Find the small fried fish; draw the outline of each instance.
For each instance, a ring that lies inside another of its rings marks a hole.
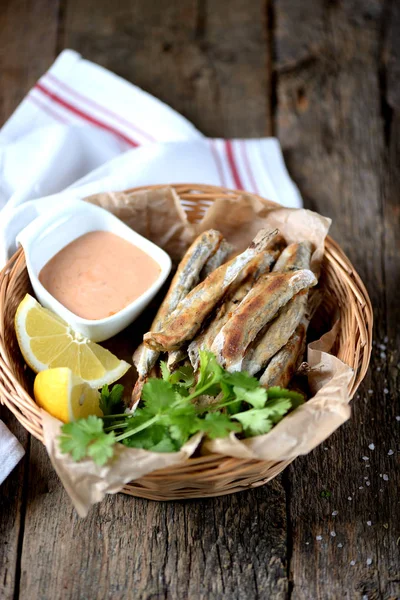
[[[279,310],[283,306],[295,295],[303,289],[316,285],[317,279],[311,271],[306,269],[287,273],[271,273],[260,278],[245,298],[236,309],[231,317],[218,334],[213,343],[212,349],[221,365],[231,372],[241,370],[245,352],[247,348],[264,326],[274,318]]]
[[[271,231],[261,230],[251,244],[245,251],[213,271],[207,278],[193,289],[179,304],[176,309],[164,324],[161,331],[152,331],[144,335],[144,342],[146,346],[154,350],[163,351],[169,351],[177,349],[187,341],[191,340],[199,330],[203,322],[213,309],[216,304],[220,301],[234,282],[238,284],[246,279],[250,273],[254,271],[258,265],[257,255],[265,250],[275,237],[279,234],[278,230]]]

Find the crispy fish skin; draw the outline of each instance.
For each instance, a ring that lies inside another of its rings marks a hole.
[[[180,301],[197,283],[200,277],[200,273],[210,256],[217,251],[223,240],[222,234],[215,230],[208,230],[199,235],[194,241],[187,251],[179,265],[166,296],[159,309],[152,323],[151,329],[157,331],[161,329],[165,320],[168,316],[176,307]],[[138,371],[140,378],[146,377],[149,372],[157,360],[159,353],[148,348],[141,344],[135,352],[133,356],[133,361]]]
[[[306,337],[309,324],[318,307],[322,301],[323,295],[317,288],[311,292],[308,299],[307,309],[295,331],[284,346],[272,357],[260,379],[260,384],[267,388],[274,386],[287,387],[302,362],[306,347]]]
[[[244,356],[246,349],[265,325],[273,319],[279,310],[283,306],[295,295],[303,289],[316,285],[317,279],[311,271],[306,269],[287,273],[271,273],[260,278],[246,297],[236,309],[231,317],[218,334],[213,343],[212,349],[221,365],[231,372],[241,370]]]
[[[306,336],[307,326],[303,321],[298,326],[288,341],[273,357],[270,361],[260,379],[260,384],[267,388],[275,386],[286,388],[294,375],[304,354],[306,343]]]
[[[179,304],[168,320],[164,324],[161,332],[152,331],[144,335],[144,342],[146,346],[154,350],[167,351],[178,349],[183,343],[192,339],[200,328],[204,320],[229,289],[233,282],[237,284],[246,279],[249,274],[254,270],[255,256],[266,249],[271,242],[278,234],[278,230],[271,231],[261,230],[250,245],[245,251],[213,271],[205,280],[194,288]]]
[[[258,373],[267,363],[287,342],[299,324],[304,314],[307,304],[307,291],[301,291],[281,309],[277,317],[273,320],[268,328],[254,347],[247,352],[243,361],[242,370],[246,370],[252,375]]]
[[[167,366],[170,372],[173,372],[180,363],[187,358],[188,354],[188,352],[182,348],[179,349],[174,351],[169,352],[168,355],[167,362]]]
[[[309,269],[312,249],[312,244],[307,241],[296,243],[292,243],[283,250],[276,263],[273,269],[273,272],[287,272],[295,270],[305,269]]]
[[[204,279],[213,271],[222,265],[226,260],[231,253],[232,253],[233,247],[226,239],[222,239],[220,244],[214,253],[210,257],[205,264],[200,274],[200,280]]]
[[[306,312],[308,299],[307,292],[302,291],[291,300],[280,311],[278,315],[271,323],[263,334],[256,340],[256,344],[246,352],[243,363],[242,369],[248,371],[252,376],[263,368],[268,362],[288,341],[296,329]],[[273,272],[289,272],[302,269],[309,269],[311,256],[312,246],[308,241],[291,244],[283,251],[274,267]]]
[[[166,296],[159,309],[152,324],[152,329],[157,330],[161,329],[165,320],[171,312],[175,309],[179,302],[197,283],[200,277],[201,272],[209,258],[217,251],[224,239],[221,233],[215,230],[207,230],[197,237],[186,252],[179,265]],[[133,356],[133,361],[137,369],[139,376],[132,393],[132,404],[138,401],[141,395],[142,389],[146,379],[149,373],[156,363],[159,356],[159,352],[148,348],[141,344],[136,350]]]
[[[189,345],[188,350],[189,358],[194,369],[197,370],[199,363],[199,354],[200,350],[210,350],[216,336],[228,320],[235,309],[249,292],[258,278],[262,275],[268,273],[272,264],[278,257],[282,247],[282,239],[277,239],[275,243],[268,249],[258,255],[258,266],[241,285],[234,290],[233,294],[229,293],[229,297],[218,308],[214,317],[208,325]]]

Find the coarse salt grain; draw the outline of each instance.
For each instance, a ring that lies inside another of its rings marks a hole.
[[[317,535],[316,538],[317,541],[321,541],[322,540],[322,536],[321,535]]]
[[[350,495],[348,498],[349,501],[352,501],[352,497]]]
[[[370,482],[368,479],[366,482],[366,486],[370,487],[368,486],[370,486]]]
[[[387,337],[386,335],[383,340],[385,342],[383,343],[388,343],[389,339],[388,335]]]
[[[336,511],[335,509],[332,513],[332,516],[336,516],[338,513],[337,509]]]
[[[398,415],[397,417],[396,415],[396,420],[399,421],[400,421],[400,415]]]
[[[368,392],[369,395],[372,395],[373,394],[373,390],[371,389],[369,389]]]
[[[370,443],[368,447],[370,450],[374,450],[375,449],[375,445],[372,443],[371,444]]]
[[[382,350],[386,350],[386,345],[384,344],[379,344],[379,345],[378,347]]]
[[[332,537],[336,537],[336,532],[335,531],[331,531],[330,534]]]
[[[389,394],[389,392],[388,388],[384,388],[384,390],[383,391],[385,395]]]
[[[390,456],[394,454],[394,452],[391,448],[388,452],[388,456]]]
[[[350,560],[350,565],[353,566],[357,563],[355,562],[357,561],[353,560],[351,562]]]
[[[376,369],[377,372],[381,372],[381,368],[379,365]]]
[[[383,474],[383,480],[387,481],[389,480],[389,476],[387,474]]]
[[[364,489],[363,486],[359,486],[358,490],[359,489],[360,490]]]
[[[372,522],[371,521],[367,521],[367,525],[370,526],[372,525]]]
[[[372,558],[367,558],[366,562],[367,566],[371,565],[373,561],[372,562]]]
[[[369,457],[365,456],[364,457],[363,455],[362,460],[367,461],[369,461]]]
[[[386,353],[382,351],[381,353],[380,351],[380,358],[385,359],[386,359]]]
[[[342,543],[338,543],[337,546],[338,548],[342,548],[343,546],[343,544]]]

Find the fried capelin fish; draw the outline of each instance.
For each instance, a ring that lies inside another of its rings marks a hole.
[[[183,298],[196,286],[200,278],[201,272],[210,258],[215,255],[224,239],[221,233],[215,230],[208,230],[199,235],[191,245],[183,257],[173,278],[169,289],[153,321],[151,329],[155,331],[161,330],[165,321]],[[135,386],[132,396],[134,403],[140,396],[143,385],[150,371],[155,364],[159,356],[159,352],[151,349],[141,344],[134,353],[133,360],[139,374],[139,378]]]
[[[287,273],[274,272],[261,277],[237,308],[216,337],[211,349],[216,356],[219,363],[231,372],[241,370],[245,352],[247,348],[264,326],[274,318],[279,310],[295,295],[302,290],[316,285],[317,281],[315,275],[309,270],[305,269]]]
[[[258,255],[265,250],[275,237],[279,234],[278,230],[271,231],[261,230],[250,245],[245,251],[213,271],[203,282],[198,285],[181,301],[176,309],[164,324],[162,331],[151,331],[144,335],[144,344],[151,349],[161,351],[169,351],[178,349],[187,341],[192,340],[200,328],[203,322],[217,304],[223,297],[233,283],[238,284],[245,280],[257,267]]]
[[[248,349],[243,361],[242,369],[253,375],[260,371],[276,353],[281,348],[285,345],[299,324],[306,311],[308,299],[307,291],[302,291],[294,297],[281,309],[276,317],[267,327],[264,331],[259,334],[252,347]],[[310,242],[302,242],[289,245],[282,253],[273,269],[273,272],[289,272],[309,268],[312,248]]]
[[[259,263],[255,271],[238,287],[232,286],[233,290],[230,290],[223,302],[217,309],[212,319],[203,331],[197,335],[195,339],[189,344],[188,350],[189,358],[194,369],[197,370],[200,358],[199,353],[202,350],[210,350],[216,336],[229,319],[236,308],[249,292],[258,278],[262,275],[268,273],[272,264],[275,262],[281,251],[283,246],[283,239],[278,237],[270,247],[259,255]]]
[[[275,386],[286,388],[298,369],[303,359],[306,347],[306,338],[308,326],[322,299],[321,293],[317,290],[312,295],[308,303],[306,312],[303,316],[299,324],[287,342],[273,357],[268,364],[260,379],[260,384],[267,388]]]

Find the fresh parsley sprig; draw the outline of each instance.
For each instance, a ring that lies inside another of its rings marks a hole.
[[[115,444],[120,442],[127,446],[158,452],[174,452],[179,450],[194,433],[202,432],[211,439],[226,437],[232,432],[248,437],[266,433],[291,410],[303,402],[302,394],[279,388],[264,389],[257,379],[244,372],[229,373],[220,366],[212,353],[204,351],[200,353],[200,365],[197,380],[191,367],[184,366],[170,373],[165,363],[161,362],[162,379],[150,378],[143,387],[141,406],[132,415],[123,413],[123,386],[116,384],[110,391],[106,385],[101,391],[100,407],[104,415],[103,419],[93,416],[63,425],[60,440],[61,451],[70,454],[75,461],[85,458],[91,458],[99,465],[105,464],[113,455]],[[204,398],[211,400],[203,402]]]

